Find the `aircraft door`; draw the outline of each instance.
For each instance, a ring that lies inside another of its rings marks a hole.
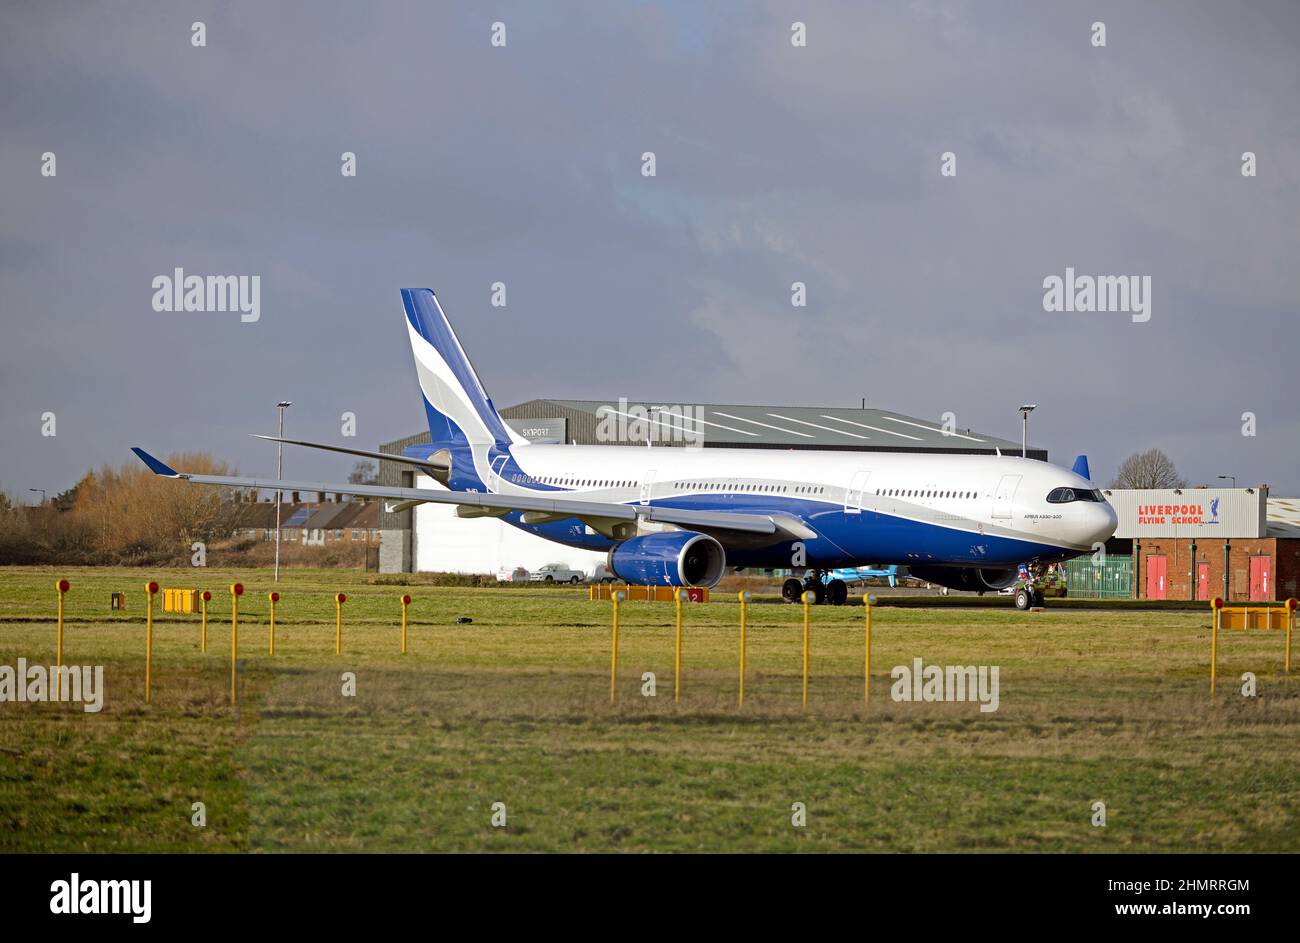
[[[648,470],[645,475],[640,487],[639,502],[642,506],[649,504],[651,496],[653,482],[656,474],[655,470]]]
[[[863,502],[867,483],[872,473],[868,470],[859,470],[854,473],[845,494],[844,513],[849,514],[861,514],[863,507]]]
[[[503,455],[491,464],[492,478],[495,480],[489,482],[493,490],[499,493],[502,491],[503,480],[501,474],[505,464],[509,459],[509,455]]]
[[[1015,494],[1022,477],[1021,475],[1003,475],[997,486],[994,497],[992,515],[993,519],[1009,519],[1011,515],[1011,508]]]

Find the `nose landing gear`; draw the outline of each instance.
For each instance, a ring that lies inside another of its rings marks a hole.
[[[1022,611],[1026,611],[1032,607],[1042,607],[1044,603],[1044,596],[1042,592],[1034,588],[1023,585],[1017,589],[1015,595],[1015,604],[1016,608]]]

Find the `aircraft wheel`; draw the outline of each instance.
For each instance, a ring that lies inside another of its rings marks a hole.
[[[785,580],[782,587],[782,596],[785,601],[792,603],[799,602],[803,589],[803,583],[799,579],[791,577]]]
[[[803,591],[811,593],[813,597],[811,601],[811,605],[819,605],[826,601],[827,593],[825,585],[819,582],[813,582],[802,586]]]
[[[838,579],[834,579],[826,586],[828,600],[831,605],[837,606],[841,606],[846,603],[848,596],[848,589],[847,584],[842,580]]]

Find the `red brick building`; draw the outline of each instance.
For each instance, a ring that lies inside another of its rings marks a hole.
[[[1135,569],[1139,598],[1197,599],[1207,601],[1217,595],[1230,602],[1253,601],[1280,601],[1300,594],[1300,539],[1269,537],[1253,539],[1226,539],[1221,542],[1194,541],[1188,538],[1150,538],[1133,542],[1139,564]]]
[[[1239,489],[1188,488],[1159,491],[1110,491],[1106,493],[1121,518],[1115,537],[1132,543],[1134,598],[1208,600],[1218,596],[1230,602],[1277,601],[1300,596],[1300,499],[1269,499],[1266,487]]]

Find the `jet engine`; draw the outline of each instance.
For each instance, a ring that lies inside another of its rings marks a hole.
[[[982,592],[1001,589],[1011,585],[1017,580],[1017,569],[965,568],[938,566],[920,566],[910,565],[909,570],[910,575],[918,579],[956,590]]]
[[[627,583],[653,585],[713,587],[722,578],[725,566],[725,551],[719,542],[709,535],[685,531],[669,531],[638,536],[616,544],[609,552],[608,569]]]

